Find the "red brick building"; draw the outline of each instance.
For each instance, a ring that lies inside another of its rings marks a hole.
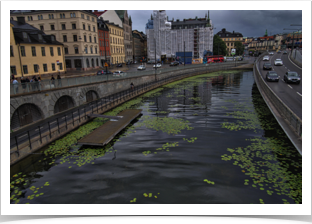
[[[103,67],[105,66],[105,62],[107,62],[109,66],[110,62],[111,54],[110,49],[109,34],[109,30],[106,24],[103,20],[102,17],[100,20],[99,18],[97,22],[98,24],[98,34],[99,44],[100,52],[99,50],[101,61],[100,65]]]

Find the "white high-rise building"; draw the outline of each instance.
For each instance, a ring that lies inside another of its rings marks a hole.
[[[147,45],[147,57],[151,60],[155,60],[155,45],[156,47],[156,60],[166,57],[169,61],[174,59],[177,52],[192,52],[192,58],[203,58],[204,51],[209,51],[213,52],[213,31],[212,22],[209,17],[209,10],[205,18],[186,19],[174,21],[173,17],[171,21],[169,21],[165,10],[154,10],[152,17],[146,25]],[[185,49],[183,48],[185,43]]]

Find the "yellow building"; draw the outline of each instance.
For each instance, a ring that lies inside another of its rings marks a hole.
[[[120,63],[125,63],[125,58],[124,39],[124,33],[123,28],[113,23],[109,23],[108,21],[105,21],[109,29],[110,40],[111,54],[111,63],[115,64]]]
[[[238,32],[234,32],[234,30],[232,33],[225,30],[227,29],[224,28],[215,35],[217,35],[225,42],[227,49],[228,55],[232,54],[231,53],[231,50],[235,48],[234,43],[238,41],[242,43],[244,42],[243,36],[242,34]]]
[[[88,70],[100,67],[100,55],[98,33],[97,16],[93,14],[91,10],[13,10],[10,14],[11,20],[17,20],[17,17],[24,16],[27,21],[26,22],[49,35],[54,35],[56,40],[64,45],[65,63],[65,67],[67,71],[72,70]]]
[[[24,17],[18,17],[18,21],[11,21],[10,28],[10,62],[11,74],[15,75],[16,77],[27,76],[31,77],[35,75],[44,76],[55,74],[63,73],[65,70],[64,61],[65,63],[64,49],[63,44],[56,41],[54,35],[46,35],[45,33],[26,23]]]

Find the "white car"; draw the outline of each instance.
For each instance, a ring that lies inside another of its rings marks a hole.
[[[274,52],[269,52],[269,55],[274,55]]]
[[[276,59],[274,62],[275,67],[277,65],[283,65],[283,61],[280,59]]]
[[[122,71],[115,71],[113,74],[113,76],[117,76],[118,77],[127,75]]]
[[[161,68],[161,64],[159,63],[157,63],[156,66],[156,68]],[[153,65],[153,68],[155,68],[155,65]]]
[[[270,57],[269,59],[269,56],[264,56],[263,59],[263,61],[269,61]]]
[[[147,68],[143,65],[141,65],[136,69],[141,70],[145,70]]]

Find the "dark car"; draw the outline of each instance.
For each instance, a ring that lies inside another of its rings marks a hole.
[[[281,53],[280,49],[278,52],[277,50],[277,53]]]
[[[131,65],[132,63],[133,62],[129,61],[125,64],[127,65]]]
[[[284,81],[287,83],[295,83],[300,84],[300,78],[297,72],[291,71],[289,71],[285,73],[284,77]]]
[[[120,62],[119,65],[118,63],[116,67],[122,67],[122,64]]]
[[[263,68],[263,70],[271,70],[272,69],[272,65],[269,63],[264,63]]]
[[[279,77],[275,71],[268,71],[266,75],[266,80],[269,81],[274,81],[278,82],[279,81]]]
[[[175,66],[179,65],[179,62],[175,61],[173,62],[171,62],[170,66]]]
[[[107,75],[112,74],[114,74],[112,72],[108,71],[106,73],[106,70],[99,70],[99,72],[98,70],[96,74],[99,75],[104,75],[109,74]]]
[[[287,54],[289,52],[285,51],[284,50],[283,54]]]

